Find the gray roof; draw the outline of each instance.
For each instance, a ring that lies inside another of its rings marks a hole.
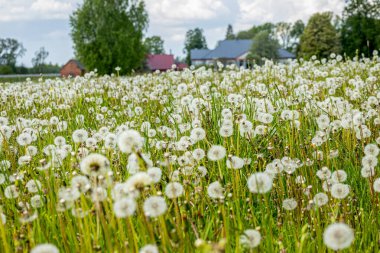
[[[214,50],[196,49],[191,50],[190,54],[192,60],[218,59],[235,59],[240,56],[248,52],[250,49],[253,42],[252,40],[222,40],[224,41],[219,41],[217,46]],[[282,48],[278,50],[279,57],[280,59],[295,58],[295,55],[291,53],[286,50]]]
[[[210,53],[212,51],[208,49],[191,49],[190,54],[192,60],[200,60],[205,59],[206,55]]]
[[[211,59],[220,58],[225,58],[229,59],[232,58],[236,58],[240,56],[249,51],[250,48],[252,44],[252,40],[222,40],[224,41],[219,41],[217,47],[213,50],[207,55],[207,58]]]

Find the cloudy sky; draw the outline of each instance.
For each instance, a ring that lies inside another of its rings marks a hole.
[[[213,48],[217,41],[224,38],[227,25],[232,24],[235,32],[266,22],[277,22],[282,21],[293,22],[301,18],[305,23],[314,12],[331,11],[340,14],[344,6],[344,0],[145,0],[150,21],[147,36],[158,35],[165,40],[165,50],[178,56],[182,56],[185,34],[187,30],[197,27],[203,27],[209,48]],[[29,67],[35,51],[44,46],[50,53],[47,60],[54,63],[62,64],[74,56],[70,34],[69,16],[84,0],[0,0],[0,38],[10,37],[19,40],[27,50],[26,55],[18,61]]]

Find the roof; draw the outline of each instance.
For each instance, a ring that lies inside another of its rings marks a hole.
[[[210,59],[221,58],[236,58],[240,56],[249,51],[252,44],[252,40],[222,40],[224,41],[219,41],[217,47],[206,56]]]
[[[205,59],[206,55],[210,53],[212,51],[208,49],[191,49],[190,54],[192,60],[200,60]]]
[[[85,69],[84,65],[79,62],[79,61],[74,59],[70,59],[62,68],[63,68],[68,64],[71,62],[74,62],[77,67],[82,70],[86,70]]]
[[[249,51],[253,42],[252,40],[222,40],[224,41],[219,41],[217,46],[214,50],[202,49],[195,49],[191,50],[190,54],[192,60],[219,59],[235,59]],[[294,54],[291,53],[284,49],[280,48],[278,51],[279,57],[281,59],[292,58],[296,58]]]
[[[147,65],[150,70],[166,70],[171,69],[171,68],[174,63],[174,56],[172,55],[161,54],[158,54],[154,55],[148,55],[147,60]]]

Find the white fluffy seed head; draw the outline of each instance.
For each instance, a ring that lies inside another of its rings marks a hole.
[[[176,182],[171,182],[170,184],[169,182],[165,188],[165,194],[168,198],[172,199],[180,197],[182,194],[183,196],[184,191],[183,187],[180,183]]]
[[[252,174],[247,181],[249,190],[253,193],[266,193],[270,191],[272,187],[273,181],[272,177],[269,175],[265,173],[261,172],[257,172],[257,173]]]
[[[325,245],[329,248],[333,250],[341,250],[349,247],[353,241],[354,239],[354,232],[347,224],[341,223],[335,223],[330,225],[329,225],[325,231],[324,230],[323,238]]]
[[[245,230],[243,234],[240,237],[240,243],[244,246],[242,247],[250,248],[252,248],[251,249],[256,247],[260,244],[261,240],[261,236],[260,232],[254,229],[247,229],[249,230]]]
[[[162,215],[166,212],[167,208],[167,205],[164,198],[160,196],[153,196],[148,198],[144,201],[143,208],[145,215],[149,217],[157,217]]]

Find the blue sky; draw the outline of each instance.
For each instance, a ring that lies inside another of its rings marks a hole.
[[[165,42],[165,49],[167,53],[171,52],[177,56],[182,56],[185,34],[187,30],[196,27],[200,27],[204,29],[208,47],[213,48],[218,41],[224,38],[227,25],[232,24],[235,32],[265,22],[277,22],[282,21],[293,22],[301,18],[305,23],[313,13],[323,11],[333,11],[339,15],[344,7],[344,0],[145,0],[146,6],[150,18],[149,26],[146,36],[157,35],[161,36]],[[21,41],[28,52],[18,62],[31,67],[31,60],[38,49],[43,46],[50,52],[47,61],[54,63],[63,64],[74,55],[70,33],[69,16],[84,0],[0,0],[0,38],[12,37]]]

